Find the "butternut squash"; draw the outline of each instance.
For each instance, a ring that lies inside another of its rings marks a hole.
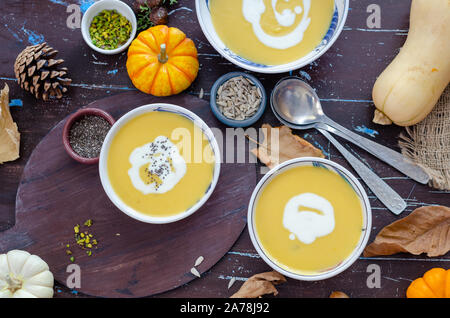
[[[410,126],[422,121],[432,110],[444,90],[450,81],[450,0],[412,0],[410,16],[410,28],[406,42],[396,57],[377,79],[373,89],[372,95],[376,108],[374,122],[382,124],[394,123],[400,126]]]

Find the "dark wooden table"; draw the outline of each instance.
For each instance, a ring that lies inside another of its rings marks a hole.
[[[0,86],[5,82],[10,86],[10,98],[23,107],[12,107],[12,114],[18,125],[21,133],[21,159],[0,166],[0,232],[14,225],[15,200],[18,184],[24,167],[34,148],[53,126],[75,110],[97,99],[135,89],[128,78],[125,67],[126,53],[113,56],[104,56],[93,51],[84,43],[79,28],[71,29],[67,27],[68,5],[79,4],[83,12],[92,0],[0,0],[0,20],[2,51],[0,58]],[[398,149],[398,135],[404,131],[399,127],[381,127],[371,123],[374,106],[371,100],[371,90],[376,78],[398,52],[405,41],[408,29],[410,0],[377,0],[381,10],[381,28],[370,29],[366,21],[369,15],[366,8],[375,1],[369,0],[351,0],[349,14],[346,25],[339,39],[327,53],[314,63],[291,73],[303,78],[316,88],[327,114],[341,124],[391,148]],[[279,297],[328,297],[333,290],[344,291],[352,297],[404,297],[406,289],[411,281],[433,267],[449,267],[450,255],[432,259],[422,256],[399,254],[391,257],[367,258],[362,257],[344,273],[325,281],[313,282],[302,282],[289,279],[287,283],[279,286]],[[18,53],[25,47],[45,41],[60,51],[60,57],[64,58],[73,80],[69,94],[60,101],[46,103],[37,101],[19,88],[14,79],[13,64]],[[208,272],[201,278],[157,297],[228,297],[237,290],[243,281],[250,276],[270,269],[256,253],[246,229],[232,249]],[[198,96],[202,88],[205,92],[204,99],[210,98],[208,92],[214,82],[220,75],[239,69],[218,54],[206,40],[197,21],[194,0],[179,0],[171,12],[169,25],[181,28],[194,40],[198,48],[201,68],[198,78],[187,92]],[[368,154],[352,145],[347,145],[348,149],[367,164],[401,195],[408,205],[403,217],[419,206],[439,204],[450,206],[450,192],[438,191],[414,182]],[[392,214],[368,191],[373,210],[372,240],[382,227],[399,218]],[[305,131],[298,134],[323,150],[327,157],[351,169],[346,162],[329,143],[315,131]],[[286,74],[271,75],[255,74],[270,92],[275,83]],[[63,287],[57,281],[55,297],[87,297],[77,292]],[[255,127],[259,127],[262,123],[279,124],[269,109]],[[380,286],[373,286],[373,268],[380,269]],[[231,277],[236,277],[236,282],[231,289],[226,288]]]

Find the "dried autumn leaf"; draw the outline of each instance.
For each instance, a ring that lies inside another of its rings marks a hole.
[[[348,295],[343,292],[339,291],[335,291],[330,294],[329,298],[351,298]]]
[[[296,135],[292,134],[291,129],[286,126],[276,127],[272,127],[265,123],[262,127],[265,137],[264,142],[256,149],[252,149],[252,153],[259,158],[260,161],[270,168],[273,168],[279,164],[288,160],[300,157],[317,157],[324,158],[322,151],[318,149],[303,139]]]
[[[390,255],[401,252],[410,253],[416,255],[427,253],[427,257],[434,257],[446,254],[450,249],[450,208],[442,206],[427,206],[416,209],[408,216],[393,223],[383,228],[372,243],[365,248],[364,253],[365,257],[384,255]]]
[[[9,108],[9,87],[5,84],[4,88],[0,93],[0,164],[9,161],[15,160],[19,157],[20,135],[16,124],[13,120]]]
[[[257,274],[249,278],[241,287],[238,291],[229,298],[257,298],[263,295],[268,294],[273,294],[276,296],[278,292],[274,285],[277,285],[286,281],[285,277],[277,272],[272,270],[272,272],[268,272]]]

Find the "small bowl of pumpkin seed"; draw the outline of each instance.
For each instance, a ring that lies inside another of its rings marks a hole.
[[[81,24],[81,29],[83,38],[89,47],[102,54],[111,55],[120,53],[127,49],[135,37],[137,30],[137,22],[136,17],[133,11],[128,5],[121,1],[115,0],[103,0],[96,2],[90,6],[83,16]]]
[[[214,84],[211,90],[210,103],[212,111],[219,121],[230,127],[246,127],[250,126],[259,120],[265,111],[267,100],[266,93],[264,87],[261,83],[255,76],[242,72],[231,72],[220,77]]]

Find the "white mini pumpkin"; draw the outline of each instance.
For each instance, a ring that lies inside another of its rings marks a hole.
[[[52,298],[54,293],[53,289],[54,281],[53,275],[49,270],[47,263],[37,256],[21,250],[13,250],[5,254],[0,254],[0,298]]]

